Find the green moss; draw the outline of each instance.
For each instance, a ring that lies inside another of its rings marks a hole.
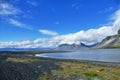
[[[120,48],[120,46],[113,46],[113,48]]]
[[[97,74],[93,72],[87,72],[82,74],[86,75],[84,76],[91,77],[98,77],[98,74]]]

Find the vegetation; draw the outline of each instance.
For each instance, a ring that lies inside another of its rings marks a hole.
[[[101,66],[97,65],[97,66],[90,64],[85,63],[73,62],[62,62],[58,65],[60,65],[62,69],[60,70],[52,70],[52,74],[50,75],[45,76],[45,75],[40,77],[40,80],[73,80],[71,79],[76,80],[80,80],[78,79],[86,80],[90,79],[91,80],[119,80],[120,71],[120,67],[116,69],[116,68],[111,67]]]
[[[86,72],[88,73],[83,73],[85,76],[90,77],[98,77],[98,74],[97,74],[93,72]]]
[[[103,48],[112,49],[116,49],[120,48],[120,46],[108,46],[110,47],[105,47]]]
[[[38,61],[40,59],[34,58],[15,58],[9,57],[5,60],[7,61],[18,62],[24,63],[29,62]]]
[[[120,48],[120,46],[112,46],[114,47],[110,47],[113,48]]]

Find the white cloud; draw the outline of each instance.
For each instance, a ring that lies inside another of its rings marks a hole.
[[[21,11],[13,6],[14,5],[4,2],[0,2],[0,15],[2,16],[15,15],[19,13],[21,13]]]
[[[27,27],[29,26],[25,24],[14,19],[9,19],[8,22],[9,23],[17,27],[23,28],[26,29],[32,30],[32,28],[31,27]]]
[[[19,9],[17,7],[13,6],[14,5],[5,0],[0,0],[0,16],[4,17],[3,20],[6,20],[8,23],[14,25],[15,27],[24,28],[24,29],[28,29],[28,30],[34,30],[32,29],[32,26],[26,24],[16,20],[18,20],[12,19],[16,17],[20,17],[18,16],[19,14],[23,14],[23,11],[22,11]],[[17,0],[13,2],[16,2]],[[24,15],[23,16],[24,16]],[[4,16],[5,16],[5,17]]]
[[[33,0],[28,0],[27,3],[33,6],[38,6],[37,2],[36,2]]]
[[[44,29],[40,29],[39,32],[41,32],[41,33],[46,35],[57,36],[59,34],[57,32],[49,30]]]
[[[113,29],[114,27],[115,31],[119,29],[120,29],[120,10],[118,10],[117,12],[116,10],[115,16],[113,16],[114,21],[115,20],[113,24]]]
[[[14,19],[12,18],[16,17],[20,17],[18,15],[24,12],[22,12],[22,11],[11,4],[4,0],[0,0],[0,16],[8,16],[3,19],[7,20],[8,23],[14,25],[16,27],[27,29],[32,30],[31,26],[28,25]]]
[[[24,48],[34,48],[38,47],[36,48],[45,47],[55,47],[61,44],[66,44],[64,43],[70,44],[74,44],[72,43],[79,44],[81,42],[83,42],[87,44],[93,44],[99,42],[106,37],[110,35],[118,34],[117,33],[117,32],[120,28],[120,10],[116,11],[116,12],[112,18],[115,20],[113,21],[112,25],[108,26],[101,26],[100,28],[96,29],[90,29],[86,31],[81,31],[74,33],[63,35],[58,35],[59,34],[53,31],[45,30],[40,29],[42,30],[39,30],[41,33],[49,35],[57,35],[55,36],[54,36],[50,38],[42,38],[31,41],[28,40],[15,42],[0,42],[0,47],[9,47]]]
[[[19,17],[16,15],[23,13],[22,11],[11,4],[3,0],[0,0],[0,16],[8,16],[3,19],[7,20],[8,23],[13,25],[17,27],[28,29],[32,29],[29,27],[27,27],[29,26],[25,24],[14,19],[12,19],[12,17]],[[11,18],[10,18],[10,17],[11,17]]]
[[[115,7],[111,6],[110,7],[103,9],[97,13],[105,13],[110,12],[116,9]]]

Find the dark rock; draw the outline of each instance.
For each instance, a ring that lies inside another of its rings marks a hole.
[[[118,34],[120,34],[120,28],[118,31]]]
[[[32,62],[24,63],[11,61],[7,61],[5,60],[9,57],[13,57],[18,58],[18,54],[17,53],[15,54],[10,54],[9,52],[7,56],[7,53],[0,53],[0,80],[38,80],[38,79],[42,74],[43,76],[45,71],[46,74],[51,74],[51,71],[54,70],[60,69],[58,65],[55,64],[55,61],[54,61],[41,60]],[[24,58],[28,58],[29,57],[25,57],[25,56],[26,55],[24,55],[19,54],[19,58],[21,58],[22,60],[23,56],[24,56],[24,57]],[[52,66],[51,67],[51,68],[48,67]]]

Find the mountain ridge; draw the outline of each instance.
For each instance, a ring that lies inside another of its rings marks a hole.
[[[101,41],[103,42],[101,42],[97,45],[92,48],[120,48],[120,30],[118,30],[118,33],[116,35],[108,36],[104,39]]]
[[[89,48],[94,46],[95,45],[97,44],[91,45],[87,45],[83,43],[79,43],[81,44],[62,44],[55,48],[55,50],[76,50],[85,49],[89,49]]]

